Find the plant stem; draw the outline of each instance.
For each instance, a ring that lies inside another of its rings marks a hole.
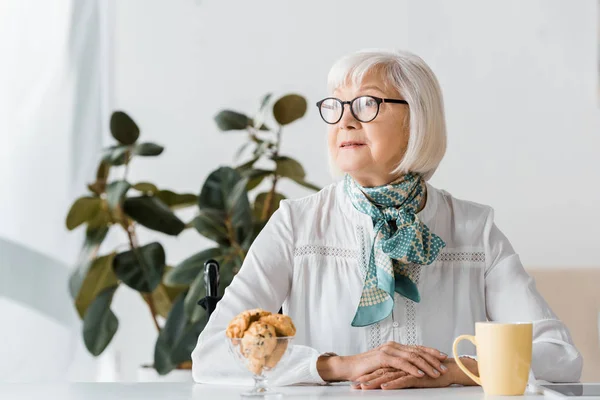
[[[138,259],[138,262],[142,263],[142,261],[137,253],[138,246],[139,247],[136,233],[133,224],[129,224],[126,229],[131,249],[134,253]],[[149,307],[154,324],[159,333],[161,329],[156,318],[157,312],[154,302],[154,300],[151,293],[140,293]]]
[[[129,150],[126,154],[127,159],[125,165],[124,173],[123,178],[124,181],[125,179],[126,181],[129,170],[129,165],[131,161],[131,156],[129,152]]]
[[[150,309],[152,316],[153,321],[156,328],[158,333],[160,333],[161,329],[156,318],[157,312],[154,302],[154,300],[151,293],[143,293],[142,296],[148,305]]]
[[[229,218],[227,218],[225,222],[229,238],[231,245],[242,257],[243,258],[245,257],[245,253],[243,249],[237,241],[233,227]]]
[[[139,256],[137,251],[139,244],[137,239],[137,235],[133,223],[128,220],[121,206],[118,207],[121,217],[121,225],[125,231],[126,231],[131,251],[132,251],[138,260],[138,262],[143,263]],[[153,322],[158,332],[160,332],[161,329],[156,318],[157,312],[151,293],[141,293],[142,296],[146,303],[149,307]],[[127,163],[125,168],[124,181],[127,177],[129,163]]]
[[[275,195],[277,182],[278,182],[278,175],[275,173],[273,177],[272,186],[270,191],[267,196],[262,212],[261,216],[261,220],[265,221],[271,216],[274,204]],[[280,125],[276,134],[276,146],[275,151],[272,158],[275,159],[279,156],[282,138],[282,128]]]
[[[277,136],[276,147],[275,156],[278,156],[280,150],[282,138],[282,128],[280,125],[277,131]]]
[[[265,203],[262,211],[261,218],[262,221],[266,221],[271,215],[274,203],[276,185],[278,180],[278,176],[276,174],[273,176],[273,180],[272,187],[265,200]]]

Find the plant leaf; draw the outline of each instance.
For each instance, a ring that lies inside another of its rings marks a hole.
[[[141,143],[136,145],[133,150],[134,154],[142,156],[158,156],[164,151],[164,147],[154,143],[149,142],[145,143]]]
[[[264,110],[268,104],[272,96],[272,93],[266,93],[261,100],[260,111]]]
[[[242,249],[247,252],[255,239],[266,224],[267,221],[261,221],[257,218],[253,223],[253,229],[250,236],[249,234],[241,244]]]
[[[321,189],[320,187],[306,181],[302,179],[293,179],[295,182],[302,186],[315,191],[320,191]]]
[[[234,155],[234,160],[238,160],[241,156],[246,148],[252,144],[252,142],[246,142],[237,150],[235,156]]]
[[[69,290],[72,298],[76,299],[80,291],[82,285],[88,273],[92,260],[95,256],[101,244],[107,235],[109,228],[105,226],[104,227],[92,228],[88,227],[83,245],[78,258],[74,271],[69,279]]]
[[[166,286],[161,282],[151,294],[155,310],[158,315],[164,318],[167,318],[169,312],[172,307],[172,304],[167,293]]]
[[[169,285],[188,285],[192,283],[197,276],[203,274],[204,263],[210,259],[217,259],[223,254],[223,250],[218,247],[204,250],[191,256],[184,260],[166,274],[165,279],[165,283]]]
[[[276,174],[280,176],[286,177],[295,180],[304,180],[306,174],[301,164],[297,161],[289,157],[283,156],[273,158],[276,163]]]
[[[201,210],[206,209],[218,210],[225,213],[226,220],[231,221],[234,232],[237,232],[239,227],[243,227],[247,230],[251,230],[252,216],[247,194],[242,186],[237,184],[244,179],[239,172],[229,167],[221,167],[209,175],[203,186],[199,199],[199,206]]]
[[[107,202],[109,207],[113,210],[122,205],[124,199],[127,192],[131,186],[128,182],[123,180],[122,180],[112,182],[108,185],[106,190],[107,194]]]
[[[122,145],[118,146],[114,146],[106,149],[103,157],[103,161],[109,165],[114,166],[120,166],[125,164],[129,161],[130,155],[130,146]]]
[[[256,198],[254,204],[254,217],[258,220],[262,220],[262,215],[269,193],[265,192],[266,193],[260,193]],[[272,215],[279,207],[280,201],[285,199],[286,197],[279,193],[275,192],[274,195],[271,212],[267,215],[266,220],[268,220]]]
[[[118,320],[110,308],[113,296],[118,286],[113,286],[104,289],[94,300],[88,308],[85,314],[83,322],[83,336],[86,347],[92,355],[97,356],[103,352],[112,339],[118,328]]]
[[[307,109],[307,103],[304,97],[296,94],[289,94],[279,99],[273,106],[273,114],[276,121],[281,125],[287,125],[304,116]]]
[[[101,200],[101,205],[99,210],[93,218],[87,221],[88,228],[96,228],[107,227],[112,223],[110,210],[108,208],[107,201],[104,199]]]
[[[200,318],[203,313],[198,310],[203,308],[199,305],[198,306],[198,301],[206,296],[206,287],[204,281],[204,274],[203,272],[197,276],[192,283],[184,301],[184,310],[187,320],[192,322],[196,322]]]
[[[153,194],[171,209],[179,209],[189,207],[197,204],[198,200],[198,196],[194,194],[187,193],[183,194],[179,194],[169,190],[159,190]]]
[[[243,174],[248,177],[248,183],[245,190],[249,191],[252,190],[258,186],[267,177],[273,175],[275,171],[269,170],[257,169],[253,169]]]
[[[165,267],[165,253],[161,243],[154,242],[144,246],[115,255],[113,262],[113,268],[116,275],[121,281],[133,289],[143,293],[150,293],[154,291],[161,281]]]
[[[177,236],[185,229],[185,223],[178,218],[165,204],[156,197],[146,196],[132,197],[126,199],[123,206],[124,212],[134,220],[144,226],[150,229],[170,235]]]
[[[253,153],[253,157],[259,158],[265,154],[267,150],[271,147],[275,147],[274,143],[270,141],[263,141],[261,140],[257,145]]]
[[[227,229],[225,223],[225,213],[221,211],[212,209],[202,209],[197,217],[193,221],[194,226],[200,234],[218,243],[229,243],[229,238]]]
[[[112,114],[110,122],[110,128],[112,136],[123,145],[131,145],[135,143],[139,137],[140,132],[136,123],[125,113],[121,111],[117,111]]]
[[[135,189],[146,194],[149,193],[149,194],[153,194],[158,191],[158,189],[154,184],[147,182],[140,182],[136,184],[131,187]]]
[[[102,160],[99,165],[97,169],[96,177],[96,181],[88,185],[88,189],[99,196],[106,191],[106,184],[109,174],[110,168],[110,164],[103,160]]]
[[[271,93],[266,93],[261,100],[260,107],[257,114],[253,120],[252,124],[255,129],[265,130],[263,127],[267,129],[263,123],[266,117],[266,107],[271,99],[272,95]]]
[[[218,260],[220,267],[220,272],[219,293],[224,294],[225,290],[231,283],[235,274],[238,272],[242,265],[243,261],[236,252],[230,249],[230,251],[224,254],[224,256]]]
[[[200,314],[196,322],[187,324],[183,332],[173,347],[171,354],[171,359],[174,364],[178,365],[184,362],[191,360],[191,354],[196,346],[199,336],[202,332],[208,322],[208,316],[202,307],[198,306]]]
[[[199,199],[199,209],[211,209],[223,211],[226,211],[226,200],[229,194],[237,182],[239,182],[242,178],[239,172],[229,167],[221,167],[211,173],[206,180],[202,188]]]
[[[191,359],[191,353],[196,345],[197,339],[204,328],[208,320],[207,316],[203,317],[195,323],[190,323],[185,319],[184,301],[185,297],[182,293],[176,300],[164,326],[160,333],[155,346],[154,362],[154,366],[158,373],[163,375],[169,372],[182,362],[187,361]]]
[[[88,308],[95,298],[106,288],[118,285],[118,279],[114,273],[112,268],[115,252],[108,255],[96,258],[91,265],[74,302],[79,315],[82,320]]]
[[[181,294],[185,292],[189,289],[189,285],[169,285],[165,283],[165,278],[168,273],[173,270],[173,267],[166,266],[164,272],[162,281],[152,293],[152,298],[158,315],[162,316],[163,318],[167,318],[169,313],[176,298]]]
[[[221,131],[240,130],[244,130],[251,124],[251,120],[245,115],[234,111],[228,110],[223,110],[218,113],[214,118],[215,121],[218,127]]]
[[[259,157],[255,157],[250,160],[236,167],[235,169],[242,174],[253,168],[254,163],[256,163],[259,159]]]
[[[66,220],[66,225],[67,229],[72,230],[84,223],[94,219],[101,210],[102,206],[102,200],[98,197],[85,196],[78,199],[74,202],[69,211]]]

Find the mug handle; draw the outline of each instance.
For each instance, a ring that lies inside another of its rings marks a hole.
[[[464,340],[468,340],[477,346],[476,340],[475,336],[469,335],[461,335],[454,340],[453,347],[453,352],[455,360],[460,369],[470,378],[479,385],[482,386],[482,383],[480,377],[476,376],[465,367],[459,357],[457,353],[457,346],[460,341]]]

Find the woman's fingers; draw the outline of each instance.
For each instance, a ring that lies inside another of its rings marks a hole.
[[[415,377],[420,378],[426,374],[432,378],[436,378],[440,376],[440,372],[436,368],[423,358],[419,352],[413,351],[400,350],[396,348],[385,348],[382,352],[386,356],[383,362],[387,364],[387,365],[383,364],[382,366],[386,366],[388,365],[393,367],[404,371]]]
[[[378,376],[374,377],[365,383],[361,385],[361,389],[366,390],[376,389],[380,389],[382,385],[383,385],[396,380],[400,378],[409,376],[413,379],[418,379],[409,375],[403,371],[394,370],[392,371],[388,371]]]
[[[415,387],[423,387],[418,385],[418,380],[411,376],[402,376],[384,383],[380,384],[381,389],[388,390],[399,389],[403,389]]]
[[[414,346],[414,350],[415,349],[423,353],[425,353],[441,361],[445,361],[448,357],[448,355],[436,349],[428,347],[422,346]]]
[[[392,372],[398,372],[398,370],[394,368],[389,367],[387,368],[380,368],[373,372],[364,375],[352,383],[353,386],[360,387],[361,385],[374,380],[378,378],[381,378],[385,373]]]
[[[409,345],[405,345],[395,342],[391,341],[381,346],[377,349],[387,348],[391,347],[400,350],[417,351],[421,353],[425,353],[430,355],[441,361],[445,361],[448,357],[448,355],[436,349],[424,346],[417,345],[415,346]]]
[[[442,361],[428,353],[420,352],[422,353],[419,353],[421,357],[427,361],[429,365],[433,366],[435,369],[443,375],[447,372],[447,368]]]

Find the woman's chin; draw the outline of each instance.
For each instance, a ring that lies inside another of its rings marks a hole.
[[[344,172],[349,174],[358,173],[367,169],[368,163],[363,160],[357,158],[353,158],[347,157],[349,158],[338,158],[336,164],[340,170]]]

